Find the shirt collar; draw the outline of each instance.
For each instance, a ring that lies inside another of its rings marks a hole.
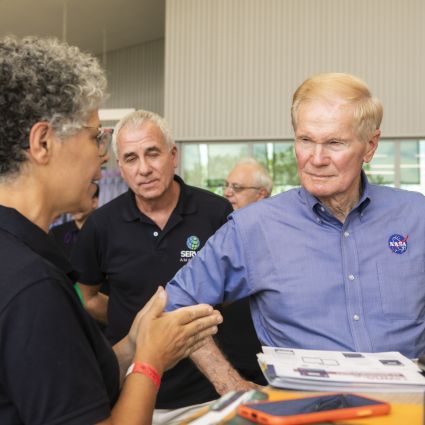
[[[77,274],[74,270],[70,262],[58,247],[44,231],[13,208],[4,207],[0,205],[0,228],[15,237],[30,248],[33,251],[62,271],[74,282],[77,280]]]
[[[358,203],[353,209],[354,210],[358,209],[361,214],[370,202],[370,185],[367,177],[363,169],[361,172],[361,180],[362,194]],[[318,209],[322,206],[319,200],[302,187],[300,189],[300,194],[307,204],[310,210],[312,210],[316,216]]]
[[[197,207],[195,201],[194,203],[192,193],[188,189],[188,187],[180,177],[174,174],[174,179],[180,186],[180,192],[177,204],[172,214],[176,214],[183,215],[195,213],[197,212]],[[123,206],[122,215],[124,220],[130,222],[139,220],[151,223],[151,220],[146,215],[141,212],[137,206],[134,192],[129,188],[128,191],[125,195],[127,200]]]

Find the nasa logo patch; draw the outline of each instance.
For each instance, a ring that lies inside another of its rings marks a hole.
[[[401,235],[397,234],[392,234],[394,235],[391,235],[388,241],[388,245],[391,250],[395,253],[398,254],[402,254],[406,251],[408,246],[407,243],[408,235],[405,237]]]

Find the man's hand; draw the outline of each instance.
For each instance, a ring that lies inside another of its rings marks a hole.
[[[208,305],[204,304],[186,307],[171,312],[163,313],[166,302],[166,292],[161,286],[157,292],[137,315],[129,332],[129,338],[136,346],[136,352],[135,359],[152,364],[161,373],[175,365],[178,361],[196,351],[205,343],[205,338],[217,333],[217,325],[223,321],[220,313]]]
[[[239,374],[225,358],[212,338],[210,337],[206,343],[199,349],[190,356],[200,370],[210,381],[214,386],[217,393],[223,395],[232,390],[238,391],[241,390],[245,391],[258,388],[259,386],[252,382],[243,379]]]

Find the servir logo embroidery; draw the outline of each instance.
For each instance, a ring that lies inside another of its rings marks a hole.
[[[189,238],[188,236],[186,243],[187,247],[191,250],[196,250],[198,249],[200,245],[200,241],[198,237],[196,236],[190,236]]]
[[[391,235],[388,241],[388,245],[391,250],[396,254],[402,254],[406,252],[408,246],[407,242],[408,238],[408,235],[404,236],[399,234],[395,234]]]
[[[199,250],[201,244],[200,240],[197,236],[193,235],[188,237],[186,241],[186,245],[189,250],[183,250],[180,252],[181,258],[180,257],[180,262],[186,262],[196,255],[197,253],[198,248]]]

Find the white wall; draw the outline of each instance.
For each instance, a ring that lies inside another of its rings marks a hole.
[[[147,109],[163,115],[164,101],[164,40],[160,39],[151,42],[125,48],[107,53],[105,66],[107,70],[109,91],[111,95],[104,106],[107,108],[126,108]]]
[[[177,140],[262,139],[291,138],[290,107],[292,93],[305,78],[314,73],[335,71],[352,73],[366,80],[372,90],[384,102],[383,136],[388,137],[406,137],[425,136],[425,0],[167,0],[166,13],[165,80],[165,95],[164,112],[171,125]]]

